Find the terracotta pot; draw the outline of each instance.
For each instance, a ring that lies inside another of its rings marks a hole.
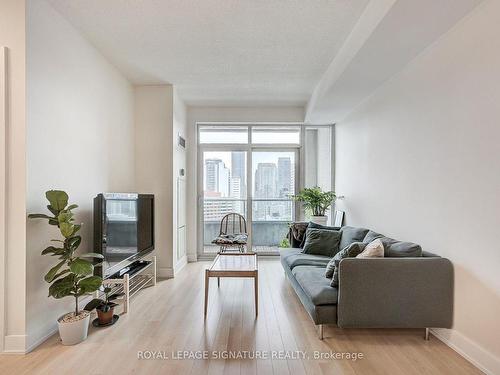
[[[112,307],[106,312],[99,310],[101,309],[96,309],[98,317],[99,324],[102,325],[108,324],[112,322],[114,310],[114,307]]]

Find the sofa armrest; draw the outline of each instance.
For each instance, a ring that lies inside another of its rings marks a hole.
[[[453,306],[453,265],[448,259],[438,257],[432,258],[373,258],[369,259],[349,258],[341,260],[339,268],[338,327],[393,328],[450,328],[452,324]]]

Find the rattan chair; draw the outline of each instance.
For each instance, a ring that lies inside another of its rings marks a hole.
[[[248,235],[246,221],[242,215],[235,213],[229,213],[224,216],[221,221],[219,234],[217,238],[212,241],[212,243],[220,246],[220,252],[225,252],[228,250],[236,250],[243,253],[247,245]]]

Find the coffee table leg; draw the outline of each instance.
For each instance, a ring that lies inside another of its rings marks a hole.
[[[255,311],[257,317],[258,315],[258,273],[255,273],[254,280],[254,285],[255,303]]]
[[[207,313],[208,298],[209,284],[209,274],[208,270],[206,270],[205,275],[205,289],[204,308],[204,316],[206,319]]]

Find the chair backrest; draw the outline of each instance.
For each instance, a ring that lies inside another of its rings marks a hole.
[[[224,216],[221,221],[220,228],[220,235],[237,234],[247,234],[246,220],[242,215],[235,213],[229,213]]]

